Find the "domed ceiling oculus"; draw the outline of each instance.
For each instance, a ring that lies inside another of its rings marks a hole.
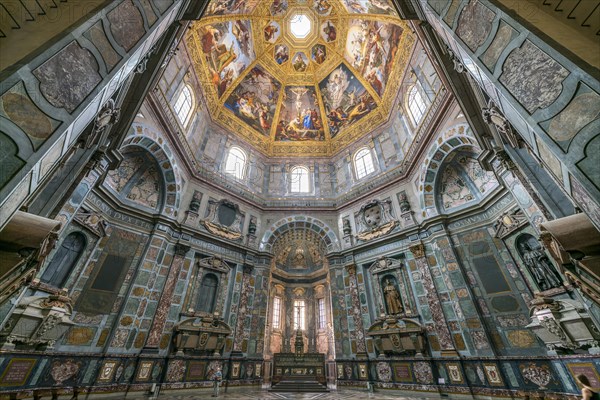
[[[275,156],[329,156],[389,119],[407,61],[414,42],[412,34],[405,23],[401,21],[388,0],[367,1],[357,0],[276,0],[272,1],[212,0],[204,17],[193,24],[186,38],[186,42],[192,56],[195,72],[202,85],[210,116],[215,122],[246,140],[264,154]]]

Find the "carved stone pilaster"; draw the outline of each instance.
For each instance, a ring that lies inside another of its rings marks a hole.
[[[425,251],[425,247],[423,243],[419,243],[408,247],[414,257],[417,268],[421,274],[422,283],[426,291],[427,300],[434,323],[434,329],[441,347],[442,355],[448,354],[449,355],[456,354],[456,352],[441,304],[441,300],[438,295],[433,279],[427,259]]]
[[[355,330],[350,332],[350,336],[356,343],[356,353],[366,353],[366,348],[365,337],[359,293],[358,288],[358,283],[356,273],[356,267],[354,264],[346,265],[346,269],[349,275],[349,286],[347,289],[350,293],[352,305],[351,306],[350,314],[353,318],[355,325]]]
[[[151,348],[157,348],[163,345],[168,346],[168,342],[163,341],[163,333],[167,317],[172,304],[175,288],[182,268],[185,260],[185,256],[190,249],[190,246],[179,243],[175,245],[174,255],[168,275],[163,289],[149,334],[146,343],[146,347]]]

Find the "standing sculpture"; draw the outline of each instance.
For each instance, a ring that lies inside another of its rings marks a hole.
[[[390,315],[394,315],[399,314],[403,312],[403,308],[400,296],[396,288],[390,279],[386,279],[386,285],[383,290],[388,312]]]
[[[527,243],[521,243],[521,253],[525,264],[527,265],[540,289],[544,291],[549,289],[561,286],[561,281],[554,270],[545,254],[538,248],[533,248]]]

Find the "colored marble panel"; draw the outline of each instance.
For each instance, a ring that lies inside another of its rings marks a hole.
[[[484,256],[473,259],[473,265],[478,275],[484,290],[489,294],[499,293],[503,292],[510,291],[510,287],[494,256]]]
[[[36,359],[24,359],[16,358],[10,360],[4,370],[4,371],[0,377],[0,386],[24,386],[36,362]]]
[[[122,3],[110,12],[108,13],[107,17],[110,23],[111,32],[116,42],[127,51],[131,50],[135,45],[143,36],[145,33],[143,18],[140,12],[131,0]]]
[[[0,188],[4,186],[18,171],[26,162],[17,156],[18,152],[18,148],[12,139],[6,135],[0,132],[0,172]]]
[[[491,71],[493,71],[501,53],[515,36],[517,35],[517,31],[505,22],[501,20],[496,35],[487,50],[480,57],[485,66]]]
[[[561,145],[562,149],[566,151],[571,140],[576,136],[578,132],[600,115],[600,96],[595,92],[590,91],[578,95],[556,116],[552,119],[547,130],[548,134]]]
[[[66,344],[71,345],[75,345],[84,346],[91,345],[93,339],[96,333],[97,328],[93,327],[72,327],[69,331],[66,338]]]
[[[409,383],[413,383],[413,377],[411,368],[409,363],[400,363],[396,364],[393,364],[393,368],[395,380],[399,382]]]
[[[42,111],[39,108],[31,99],[22,82],[19,82],[0,97],[0,114],[5,116],[25,132],[33,144],[34,149],[38,149],[59,125],[59,121],[51,118]]]
[[[108,71],[110,72],[114,67],[122,58],[115,50],[110,43],[104,30],[102,21],[99,21],[83,34],[87,38],[93,43],[100,53],[106,65]]]
[[[569,75],[569,71],[552,58],[529,41],[526,40],[521,47],[512,51],[507,58],[502,68],[502,73],[499,80],[511,93],[527,111],[531,114],[538,109],[544,109],[554,102],[561,93],[563,80]]]
[[[145,15],[148,22],[148,25],[151,26],[156,22],[157,18],[156,14],[154,12],[150,3],[150,0],[139,0],[140,3],[143,9]]]
[[[204,380],[205,376],[206,363],[197,361],[190,361],[188,365],[187,371],[186,380]]]
[[[102,79],[98,71],[98,66],[97,62],[89,50],[83,48],[74,40],[55,55],[32,72],[40,82],[40,90],[49,103],[58,108],[65,108],[70,114],[74,111],[99,83]]]
[[[495,15],[491,10],[476,0],[471,0],[467,6],[462,11],[458,21],[458,27],[456,31],[458,35],[469,48],[472,51],[476,51],[485,41],[490,33]]]

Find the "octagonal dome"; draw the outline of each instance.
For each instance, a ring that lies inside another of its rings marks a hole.
[[[210,115],[213,121],[252,144],[264,154],[272,156],[328,156],[372,130],[389,119],[407,61],[415,40],[405,23],[401,21],[388,0],[309,0],[235,1],[212,0],[204,17],[193,24],[185,40],[193,56],[195,72],[202,86]]]

